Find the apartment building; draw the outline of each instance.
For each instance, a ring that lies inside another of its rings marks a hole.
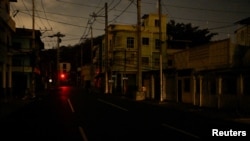
[[[108,26],[108,60],[104,59],[106,54],[105,53],[105,40],[103,41],[102,52],[102,72],[105,73],[106,69],[106,65],[108,65],[109,77],[109,81],[111,89],[115,92],[126,94],[131,94],[137,90],[137,84],[138,60],[137,62],[138,53],[137,25],[128,25],[112,24]],[[146,14],[142,16],[141,35],[141,47],[142,73],[143,73],[155,70],[159,70],[160,62],[160,48],[162,45],[163,68],[167,67],[166,41],[167,39],[166,33],[167,19],[167,15],[162,15],[161,20],[161,27],[162,31],[161,33],[162,39],[160,42],[159,33],[159,27],[160,23],[158,14],[150,13],[152,14]]]

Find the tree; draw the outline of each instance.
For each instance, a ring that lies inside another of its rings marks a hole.
[[[219,33],[212,33],[207,29],[199,29],[199,27],[197,26],[193,27],[191,23],[186,24],[182,23],[177,23],[173,20],[171,20],[167,25],[167,34],[169,38],[169,40],[176,41],[189,41],[189,47],[192,47],[208,43],[211,41],[212,37],[218,34]]]
[[[86,40],[78,45],[75,46],[76,50],[75,54],[80,53],[82,50],[82,59],[83,59],[82,61],[83,65],[88,64],[90,64],[92,60],[91,57],[93,57],[92,54],[93,56],[93,52],[91,50],[91,38],[87,38]],[[104,35],[99,35],[101,36],[98,36],[94,38],[93,39],[93,46],[100,45],[101,47],[102,43],[102,40]],[[78,56],[78,60],[80,60],[81,59],[81,55],[79,54]]]

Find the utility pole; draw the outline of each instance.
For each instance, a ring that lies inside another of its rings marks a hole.
[[[160,102],[164,101],[163,100],[163,66],[162,51],[162,23],[161,25],[162,21],[162,17],[161,4],[161,0],[158,0],[158,8],[159,24],[159,40],[160,44],[159,42],[160,48],[160,53],[159,57],[160,67]]]
[[[82,74],[81,74],[83,70],[82,71],[83,67],[83,44],[81,44],[80,49],[80,69],[81,67],[80,71],[81,69],[80,78],[80,87],[84,86],[83,85],[83,81]]]
[[[142,87],[142,64],[141,60],[142,62],[141,57],[141,0],[137,0],[137,47],[138,51],[137,49],[138,54],[137,56],[138,64],[137,62],[138,72],[137,76],[138,80],[138,92],[141,93],[142,89],[141,91]]]
[[[94,82],[94,73],[95,75],[94,71],[94,69],[93,65],[94,67],[93,62],[94,64],[93,59],[93,47],[94,49],[93,44],[93,35],[92,22],[90,26],[91,34],[91,57],[90,72],[90,76],[91,74],[90,80],[91,78],[90,86],[94,85],[93,80]]]
[[[31,80],[32,78],[31,83],[31,95],[33,99],[36,96],[35,91],[35,69],[37,64],[36,60],[37,62],[37,58],[36,54],[37,56],[36,50],[37,52],[35,45],[35,4],[34,0],[32,0],[32,52],[35,58],[33,59],[35,59],[32,70],[32,74],[31,78],[32,76]]]
[[[52,38],[53,37],[57,37],[57,62],[56,60],[57,66],[57,85],[59,88],[60,84],[60,76],[59,78],[60,72],[60,46],[61,38],[59,37],[63,37],[66,35],[64,35],[59,32],[58,33],[51,36],[48,36]]]
[[[105,50],[105,94],[108,94],[109,92],[109,83],[108,78],[109,64],[109,60],[108,55],[109,51],[108,44],[108,6],[106,1],[105,6],[105,16],[101,16],[96,14],[97,13],[93,13],[93,15],[89,15],[95,18],[98,17],[105,17],[105,48],[104,46]]]
[[[95,13],[92,14],[94,15],[89,15],[95,18],[98,17],[105,17],[105,48],[104,46],[105,50],[105,89],[104,93],[107,94],[109,93],[109,82],[108,78],[109,66],[109,59],[108,52],[109,54],[108,41],[108,6],[106,1],[105,6],[105,16],[98,15]]]
[[[109,92],[109,85],[108,76],[108,72],[109,66],[108,68],[109,63],[108,54],[109,50],[108,52],[108,12],[107,3],[105,3],[105,93],[108,94]]]

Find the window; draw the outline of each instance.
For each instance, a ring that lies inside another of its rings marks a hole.
[[[160,43],[161,43],[159,39],[155,39],[155,49],[159,50],[160,48]]]
[[[63,63],[62,66],[63,71],[62,69],[63,73],[65,73],[67,69],[67,64]]]
[[[120,46],[122,44],[122,40],[121,36],[116,36],[115,39],[115,46]]]
[[[159,20],[155,20],[155,27],[159,27],[160,25],[160,24]]]
[[[127,48],[134,48],[134,38],[132,37],[127,37]]]
[[[142,57],[142,65],[149,65],[149,58],[147,57]]]
[[[63,63],[63,69],[66,69],[67,64]]]
[[[20,50],[21,48],[21,43],[15,42],[13,42],[12,45],[13,49]]]
[[[154,60],[154,64],[155,66],[159,66],[160,64],[159,58],[155,58]]]
[[[149,38],[143,37],[142,40],[142,44],[145,45],[149,45]]]

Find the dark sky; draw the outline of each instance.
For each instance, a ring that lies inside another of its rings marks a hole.
[[[59,32],[65,35],[62,39],[61,45],[74,45],[80,43],[80,38],[90,37],[89,26],[91,25],[87,23],[93,22],[93,18],[89,16],[96,12],[98,16],[93,24],[93,36],[95,37],[104,34],[104,6],[106,1],[108,4],[108,14],[109,24],[136,24],[136,0],[62,0],[35,0],[35,29],[40,29],[43,34],[42,39],[45,44],[45,48],[52,48],[56,46],[56,38],[49,38],[48,36],[53,35]],[[216,40],[223,39],[228,37],[232,37],[233,33],[238,26],[234,24],[235,22],[245,18],[250,17],[250,5],[249,0],[162,0],[162,13],[168,15],[168,20],[174,20],[180,23],[190,23],[194,26],[198,26],[202,29],[207,27],[210,31],[220,33],[213,39]],[[12,18],[15,20],[17,28],[18,27],[32,28],[32,0],[17,0],[17,3],[11,3],[11,14],[14,14],[16,10],[20,11]],[[157,0],[141,0],[141,14],[157,13]]]

